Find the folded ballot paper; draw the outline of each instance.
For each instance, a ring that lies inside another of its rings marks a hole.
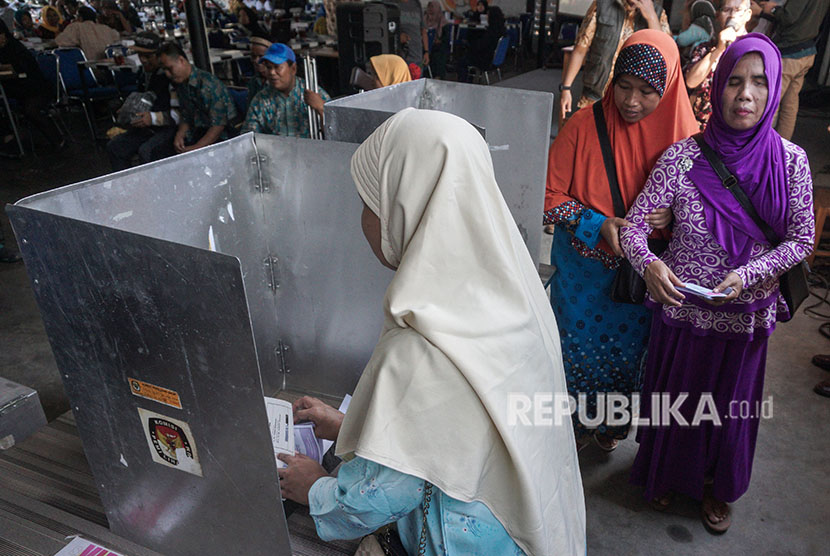
[[[115,552],[89,541],[87,541],[79,537],[74,537],[71,542],[58,552],[54,556],[123,556],[119,553]]]
[[[732,290],[731,288],[726,288],[723,292],[715,293],[712,289],[703,287],[692,283],[687,282],[682,286],[676,286],[675,289],[681,292],[691,294],[705,299],[712,300],[723,298],[730,294]]]
[[[316,437],[313,422],[294,424],[292,404],[284,400],[269,397],[265,397],[265,401],[270,430],[275,453],[293,455],[298,452],[322,464],[324,455],[334,442],[323,440]],[[344,413],[352,396],[347,395],[340,407],[340,411]],[[280,469],[286,467],[285,463],[278,459],[277,464]]]

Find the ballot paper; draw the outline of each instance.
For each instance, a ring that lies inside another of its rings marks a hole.
[[[315,435],[313,423],[306,423],[294,424],[292,403],[275,398],[265,397],[266,408],[274,451],[276,455],[282,454],[293,455],[297,453],[303,454],[322,464],[323,457],[325,453],[323,442]],[[277,458],[277,464],[280,469],[286,467],[285,463]]]
[[[691,294],[706,299],[711,300],[720,299],[728,296],[732,292],[732,288],[726,288],[723,292],[717,293],[712,290],[713,289],[703,287],[692,283],[687,282],[682,286],[674,286],[678,291]]]
[[[115,552],[79,537],[75,537],[68,545],[55,554],[55,556],[123,556],[119,553]]]

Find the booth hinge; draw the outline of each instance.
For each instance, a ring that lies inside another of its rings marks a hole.
[[[279,360],[280,373],[287,374],[291,372],[287,365],[286,358],[286,354],[290,349],[288,345],[281,340],[279,340],[277,349],[278,362]]]
[[[251,157],[250,161],[257,168],[257,178],[254,184],[254,188],[257,192],[264,193],[268,192],[270,189],[270,184],[267,178],[263,176],[261,165],[267,163],[267,156],[263,154],[258,154]]]
[[[275,293],[280,286],[278,276],[278,270],[277,266],[279,262],[278,258],[274,256],[268,256],[263,261],[266,271],[266,278],[268,283],[268,287]]]

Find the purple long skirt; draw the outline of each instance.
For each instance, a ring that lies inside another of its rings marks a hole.
[[[672,492],[684,494],[699,500],[703,497],[704,482],[712,481],[714,497],[725,502],[734,502],[748,489],[759,423],[768,337],[757,337],[750,341],[695,335],[694,330],[666,325],[658,308],[653,317],[641,397],[640,418],[650,418],[653,414],[666,414],[665,396],[654,404],[652,394],[668,394],[670,402],[675,402],[685,392],[688,396],[679,408],[679,412],[689,424],[685,425],[672,418],[667,426],[640,426],[637,435],[639,449],[631,471],[631,482],[645,487],[644,496],[650,500]],[[695,426],[692,419],[700,408],[707,418]],[[707,416],[719,415],[720,425]]]

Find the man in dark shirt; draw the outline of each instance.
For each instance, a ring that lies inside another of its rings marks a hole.
[[[121,13],[132,26],[136,30],[143,28],[143,23],[136,9],[131,4],[130,0],[120,0],[119,4]]]
[[[174,43],[167,43],[160,49],[160,61],[169,79],[175,84],[181,111],[181,118],[173,143],[176,152],[182,153],[204,147],[227,138],[229,129],[237,115],[236,108],[228,90],[220,80],[212,74],[192,66],[180,47]]]
[[[137,52],[142,63],[143,75],[139,85],[139,92],[151,92],[156,95],[150,111],[136,114],[128,130],[112,139],[107,145],[107,150],[113,171],[129,168],[134,155],[138,154],[139,160],[143,164],[173,155],[173,140],[176,130],[174,116],[171,112],[170,92],[171,83],[160,64],[158,51],[162,43],[160,36],[150,32],[142,32],[136,36],[132,50]]]
[[[776,130],[784,139],[791,140],[794,131],[799,105],[799,95],[806,75],[814,63],[816,54],[816,39],[819,33],[821,24],[830,5],[830,0],[789,0],[781,6],[779,2],[765,1],[759,3],[753,2],[753,14],[769,20],[775,25],[773,39],[781,52],[782,62],[781,97],[777,118]]]

